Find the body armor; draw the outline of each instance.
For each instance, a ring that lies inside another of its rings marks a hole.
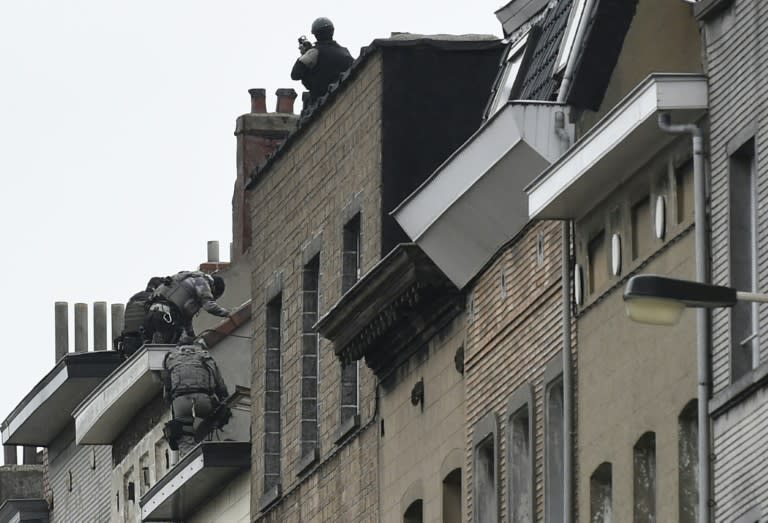
[[[198,393],[213,395],[215,390],[215,383],[211,368],[207,365],[206,360],[211,357],[208,352],[194,346],[183,346],[167,354],[165,367],[169,375],[171,390],[171,396],[174,398],[180,395]]]
[[[154,292],[153,299],[162,299],[176,306],[179,311],[188,317],[192,317],[199,311],[200,307],[194,288],[183,284],[184,280],[190,277],[203,277],[205,273],[190,271],[184,271],[175,275],[168,281],[159,286]]]
[[[146,312],[146,306],[153,294],[151,291],[142,291],[132,296],[126,305],[124,312],[124,318],[123,333],[138,333],[143,325]]]

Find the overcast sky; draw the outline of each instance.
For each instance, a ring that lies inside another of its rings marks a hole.
[[[227,260],[231,231],[231,200],[235,171],[234,119],[250,109],[248,88],[266,87],[269,111],[274,110],[276,88],[303,88],[288,75],[297,54],[297,36],[310,33],[311,20],[322,15],[334,20],[337,40],[356,57],[361,47],[392,32],[501,34],[501,27],[493,13],[505,0],[271,1],[224,0],[217,2],[197,0],[126,1],[92,0],[25,0],[0,2],[0,175],[2,180],[0,216],[2,251],[0,266],[5,292],[0,308],[3,345],[0,349],[0,420],[4,419],[54,364],[54,301],[123,303],[152,276],[194,268],[205,259],[207,240],[220,240],[223,260]]]

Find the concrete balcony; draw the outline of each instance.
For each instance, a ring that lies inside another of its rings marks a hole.
[[[44,499],[9,499],[0,506],[0,522],[5,523],[27,522],[34,523],[47,523],[49,520],[49,511],[48,502]]]
[[[644,80],[563,155],[526,188],[528,195],[528,211],[530,219],[578,219],[606,197],[676,137],[661,130],[658,125],[657,115],[662,112],[670,113],[673,123],[693,123],[702,117],[708,109],[708,93],[706,76],[694,74],[652,74]]]
[[[2,435],[2,443],[6,445],[24,445],[45,447],[72,422],[72,410],[121,364],[121,356],[112,350],[66,354],[55,366],[30,392],[3,422],[0,428]]]
[[[148,522],[184,521],[194,514],[196,510],[217,494],[238,474],[250,468],[251,452],[251,444],[247,442],[222,442],[204,442],[196,447],[187,455],[140,499],[141,521]]]
[[[82,401],[72,413],[75,420],[76,444],[112,444],[116,437],[122,432],[133,417],[153,398],[162,391],[160,373],[163,368],[163,361],[166,354],[174,346],[170,345],[146,345],[118,368]]]

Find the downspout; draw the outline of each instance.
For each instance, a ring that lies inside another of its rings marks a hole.
[[[711,488],[710,471],[710,434],[708,406],[710,384],[709,373],[709,348],[708,311],[704,308],[698,308],[696,314],[698,385],[697,399],[698,407],[698,443],[699,479],[698,502],[700,523],[707,523],[711,522],[710,511]],[[695,124],[671,124],[669,113],[659,113],[658,124],[663,131],[673,134],[690,134],[692,138],[694,189],[695,260],[696,264],[696,281],[708,283],[709,279],[706,262],[708,250],[706,234],[706,214],[705,179],[703,155],[703,131]]]
[[[564,414],[563,419],[565,436],[563,453],[564,475],[563,489],[564,523],[572,523],[574,509],[573,498],[573,436],[574,432],[573,415],[573,399],[574,395],[571,338],[571,284],[570,257],[572,220],[564,220],[561,229],[562,246],[561,250],[562,322],[562,351],[564,402],[563,406]],[[564,105],[576,65],[576,56],[584,41],[587,27],[586,21],[593,11],[595,0],[587,0],[577,30],[558,93],[557,103]],[[556,133],[563,143],[566,150],[571,146],[570,138],[564,130],[564,112],[558,111],[555,115],[555,125]]]

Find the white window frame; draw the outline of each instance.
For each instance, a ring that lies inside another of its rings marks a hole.
[[[565,69],[572,52],[578,30],[584,18],[584,12],[586,0],[575,0],[575,5],[572,6],[570,17],[561,45],[554,68],[553,74],[556,74]]]
[[[498,84],[491,109],[489,112],[488,117],[492,116],[508,102],[513,87],[518,75],[529,37],[530,32],[526,32],[518,41],[509,48],[505,60],[504,69]]]

